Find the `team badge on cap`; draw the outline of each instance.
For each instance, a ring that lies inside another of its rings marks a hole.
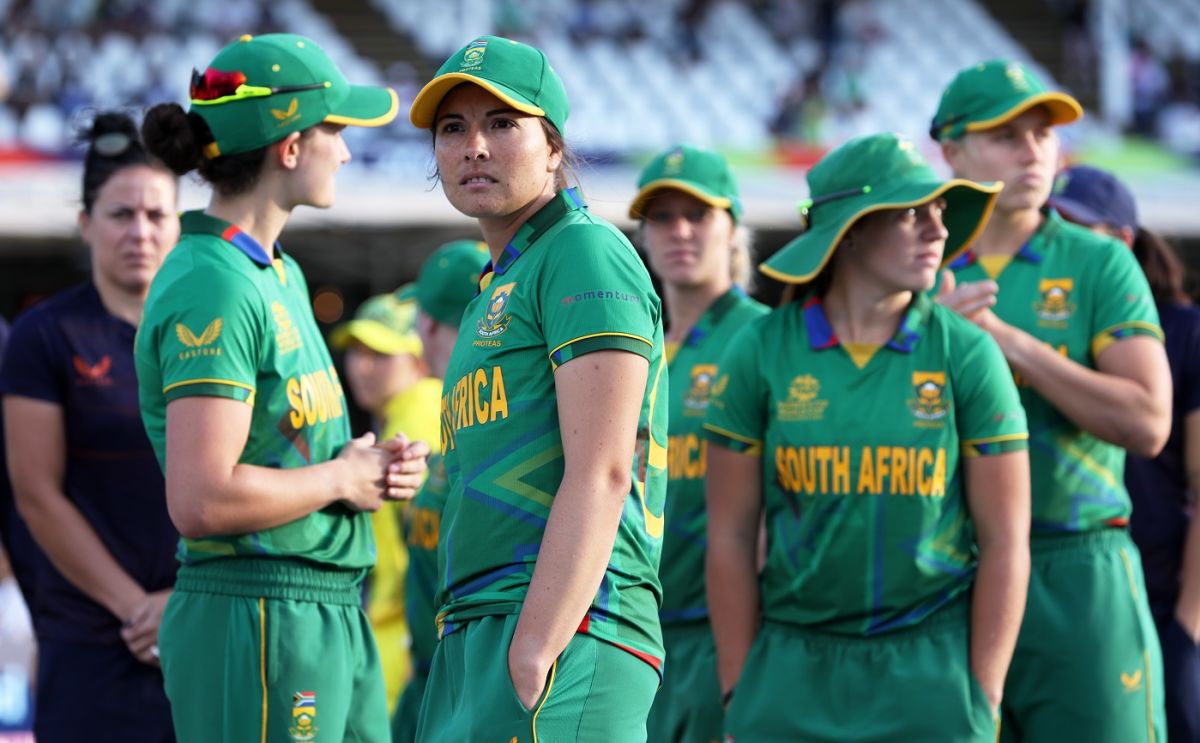
[[[482,64],[487,48],[488,41],[485,39],[478,39],[470,44],[464,51],[463,58],[460,68],[462,70],[477,68]]]

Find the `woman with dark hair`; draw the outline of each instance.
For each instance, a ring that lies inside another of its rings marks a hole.
[[[1173,384],[1172,428],[1166,445],[1154,459],[1127,453],[1124,478],[1133,506],[1129,530],[1142,555],[1147,595],[1162,647],[1168,740],[1175,741],[1200,741],[1200,519],[1195,519],[1196,494],[1200,492],[1200,314],[1185,290],[1185,268],[1170,244],[1159,235],[1139,224],[1135,200],[1126,186],[1108,172],[1086,166],[1075,166],[1060,174],[1050,203],[1067,219],[1118,239],[1130,247],[1145,275],[1158,312]]]
[[[41,554],[14,554],[15,563],[34,566],[29,601],[39,644],[35,735],[39,741],[172,741],[170,711],[159,666],[158,629],[175,577],[174,549],[178,536],[167,515],[163,480],[139,417],[133,346],[151,281],[179,235],[175,176],[146,154],[133,121],[121,113],[98,114],[88,132],[79,227],[92,259],[92,280],[52,297],[25,313],[15,324],[0,372],[7,457],[17,507]]]
[[[568,187],[563,132],[569,106],[562,83],[541,50],[507,39],[483,35],[452,54],[416,97],[409,115],[414,126],[432,130],[434,156],[445,196],[456,209],[478,221],[491,257],[477,295],[466,308],[444,380],[441,442],[449,490],[440,524],[438,642],[416,736],[422,741],[646,741],[646,717],[660,680],[663,651],[658,615],[661,599],[658,570],[664,527],[667,404],[661,306],[644,265],[620,230],[589,213],[577,189]]]
[[[329,207],[334,200],[336,170],[351,158],[340,133],[346,125],[379,126],[393,119],[398,105],[392,90],[351,85],[317,45],[305,37],[277,34],[242,38],[222,50],[192,82],[190,111],[168,103],[150,109],[143,127],[148,149],[181,175],[195,168],[214,190],[208,209],[182,215],[183,237],[152,285],[136,350],[142,417],[165,475],[167,508],[182,537],[177,587],[165,611],[160,641],[167,694],[172,701],[175,730],[182,741],[311,740],[320,730],[321,739],[379,741],[388,737],[388,716],[378,651],[360,602],[361,584],[376,559],[369,515],[387,500],[411,498],[422,477],[427,446],[398,437],[375,447],[371,433],[351,441],[342,387],[313,316],[304,275],[276,241],[294,207]]]
[[[994,742],[1001,694],[1024,607],[1028,574],[1029,476],[1025,418],[1013,380],[998,349],[983,332],[927,296],[940,268],[965,251],[983,228],[997,198],[999,186],[938,178],[910,142],[889,133],[853,139],[826,155],[808,174],[811,197],[804,207],[807,229],[759,268],[770,277],[801,286],[800,299],[747,322],[726,346],[706,416],[708,533],[707,588],[729,739],[771,743],[805,740]],[[760,520],[765,517],[768,556],[760,576],[757,570]]]

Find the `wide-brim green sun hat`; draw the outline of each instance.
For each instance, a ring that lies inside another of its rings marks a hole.
[[[941,180],[910,141],[894,134],[877,134],[848,141],[826,155],[807,175],[811,198],[800,203],[805,230],[759,267],[764,274],[785,283],[805,283],[814,279],[827,264],[848,231],[862,217],[875,212],[919,206],[938,198],[946,199],[946,208],[941,218],[948,233],[942,262],[945,266],[963,253],[984,229],[1002,185],[959,179]]]
[[[214,137],[203,149],[208,159],[256,150],[278,141],[290,134],[323,123],[376,128],[391,122],[400,110],[397,94],[391,88],[350,84],[325,52],[312,39],[292,34],[269,34],[260,36],[245,35],[219,52],[203,72],[194,71],[190,92],[190,112],[200,115]]]
[[[960,71],[944,91],[930,129],[930,136],[936,140],[956,139],[967,133],[988,130],[1006,123],[1039,105],[1049,113],[1051,125],[1060,125],[1074,122],[1083,116],[1082,106],[1069,94],[1049,89],[1039,77],[1019,62],[999,59],[981,63]]]
[[[728,209],[735,223],[740,220],[742,209],[737,184],[727,160],[718,152],[686,145],[676,145],[656,155],[645,167],[639,177],[637,194],[629,207],[629,218],[636,220],[644,219],[647,206],[654,196],[665,190],[675,190],[686,193],[715,208]]]
[[[446,60],[432,79],[417,94],[410,110],[410,122],[418,128],[429,129],[433,126],[438,108],[446,95],[460,84],[469,83],[479,86],[518,111],[545,118],[562,134],[569,114],[569,105],[563,83],[541,50],[510,39],[484,35],[473,40]]]

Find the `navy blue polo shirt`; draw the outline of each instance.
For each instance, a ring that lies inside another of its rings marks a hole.
[[[141,421],[133,356],[134,326],[107,313],[93,284],[89,283],[62,292],[34,307],[15,321],[0,369],[0,394],[31,398],[56,404],[63,409],[66,440],[64,491],[123,569],[149,593],[173,586],[177,564],[174,557],[178,536],[167,514],[164,480]],[[120,621],[73,586],[44,557],[39,561],[31,609],[39,639],[120,643]]]
[[[1200,309],[1192,306],[1170,303],[1158,303],[1158,310],[1165,337],[1165,348],[1170,366],[1174,392],[1171,432],[1167,444],[1156,458],[1148,459],[1131,454],[1126,457],[1125,481],[1133,504],[1131,533],[1141,552],[1150,604],[1157,620],[1172,617],[1179,592],[1179,576],[1190,519],[1187,498],[1188,487],[1184,445],[1185,419],[1188,414],[1200,408]]]

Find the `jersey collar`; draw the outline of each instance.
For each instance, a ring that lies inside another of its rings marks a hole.
[[[697,347],[711,333],[713,328],[718,325],[727,312],[740,301],[746,298],[745,292],[736,285],[712,303],[682,341],[682,345],[688,347]]]
[[[1062,218],[1054,208],[1046,207],[1041,210],[1045,218],[1039,227],[1026,243],[1021,246],[1013,258],[1040,265],[1044,257],[1045,246],[1059,230],[1063,223]],[[977,257],[972,249],[968,249],[952,262],[949,266],[952,270],[957,270],[977,263]]]
[[[235,225],[208,214],[201,210],[185,211],[181,217],[181,231],[185,234],[207,234],[217,236],[233,245],[249,258],[262,268],[273,267],[271,255],[255,239]],[[278,241],[274,245],[276,251],[281,255],[280,245]]]
[[[924,293],[916,292],[894,336],[882,347],[901,353],[910,353],[920,339],[922,330],[933,303]],[[810,347],[814,350],[825,350],[838,347],[840,343],[824,311],[820,297],[813,295],[804,304],[802,310]]]
[[[515,235],[505,247],[497,263],[488,262],[481,273],[480,288],[485,289],[493,277],[503,276],[516,260],[552,226],[570,212],[587,208],[586,204],[575,188],[569,188],[561,191],[550,201],[524,222],[518,229]]]

